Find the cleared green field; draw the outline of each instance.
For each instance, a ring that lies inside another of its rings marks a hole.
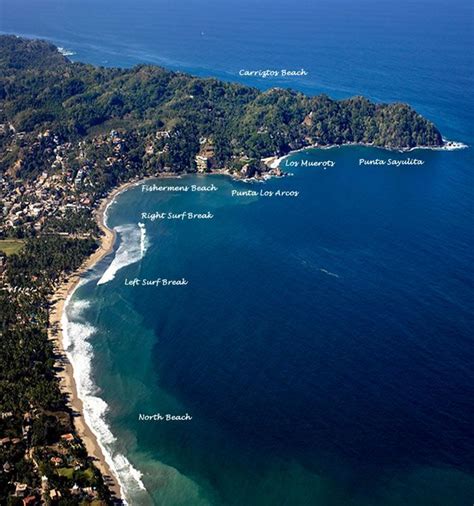
[[[73,468],[59,468],[57,471],[57,473],[61,476],[63,476],[69,479],[71,479],[73,478],[74,470]]]
[[[0,251],[4,252],[7,256],[10,255],[17,253],[23,247],[24,241],[19,239],[3,239],[5,240],[0,240]]]
[[[94,478],[94,471],[90,468],[80,471],[76,472],[76,479],[83,479],[89,482],[92,482]],[[74,478],[75,472],[72,467],[62,467],[57,470],[58,475],[63,476],[67,478],[72,480]]]

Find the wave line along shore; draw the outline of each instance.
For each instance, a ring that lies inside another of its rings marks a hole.
[[[103,234],[100,238],[99,246],[91,256],[87,258],[78,270],[64,279],[59,285],[52,296],[52,305],[49,317],[49,337],[55,342],[55,350],[59,358],[57,364],[59,371],[60,390],[68,396],[68,404],[74,414],[74,425],[76,432],[83,442],[89,455],[93,458],[96,466],[101,472],[113,496],[119,500],[124,500],[124,487],[112,469],[111,457],[107,456],[98,436],[85,421],[83,401],[79,395],[74,375],[74,371],[69,354],[64,347],[64,324],[68,322],[65,316],[66,307],[86,272],[93,268],[97,263],[113,251],[115,240],[115,232],[106,226],[105,221],[107,207],[111,204],[117,195],[138,182],[131,181],[121,185],[113,190],[109,195],[102,200],[96,212],[96,219],[99,227]]]
[[[56,290],[52,298],[53,303],[49,318],[50,323],[49,328],[50,338],[55,340],[56,350],[60,358],[57,365],[61,367],[58,374],[61,390],[69,396],[68,403],[74,415],[74,424],[76,432],[83,441],[89,454],[102,474],[114,497],[126,503],[124,485],[115,471],[113,457],[104,447],[99,436],[86,422],[83,403],[83,399],[79,396],[70,355],[64,347],[64,324],[68,322],[65,312],[67,305],[85,274],[101,260],[113,251],[116,238],[115,232],[106,226],[106,215],[107,209],[117,196],[129,188],[149,179],[164,178],[181,178],[183,174],[162,174],[148,176],[144,178],[135,178],[113,189],[107,197],[103,198],[95,214],[98,225],[103,234],[100,238],[99,247],[83,264],[77,271],[66,277]],[[271,167],[278,167],[284,159],[298,152],[313,149],[329,149],[342,146],[336,145],[324,146],[314,145],[295,150],[283,156],[269,157],[261,160]],[[449,142],[444,139],[445,145],[441,149],[459,149],[467,147],[465,144]],[[227,171],[213,170],[208,174],[232,176]],[[354,144],[345,144],[350,146]]]

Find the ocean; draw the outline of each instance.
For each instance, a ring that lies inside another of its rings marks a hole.
[[[114,253],[97,264],[71,297],[63,323],[87,422],[93,428],[119,477],[128,502],[133,505],[452,506],[471,504],[474,499],[473,387],[474,259],[473,237],[474,158],[472,149],[399,153],[358,146],[295,153],[281,163],[292,176],[259,183],[237,182],[223,176],[188,176],[184,178],[148,181],[146,185],[190,187],[188,191],[143,191],[141,184],[120,194],[107,209],[107,223],[118,232]],[[0,31],[50,39],[77,61],[124,67],[144,62],[261,87],[288,86],[310,94],[325,93],[336,98],[363,95],[377,101],[405,101],[436,123],[445,138],[474,145],[473,11],[470,2],[358,2],[260,1],[154,1],[0,0]],[[240,70],[305,69],[307,76],[264,78],[242,76]],[[192,191],[192,184],[210,191]],[[166,421],[166,414],[184,418]],[[202,215],[190,220],[185,212]],[[155,284],[139,286],[145,279]]]

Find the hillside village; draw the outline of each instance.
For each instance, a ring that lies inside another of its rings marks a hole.
[[[24,178],[19,176],[24,168],[24,160],[18,159],[0,178],[1,211],[3,218],[0,227],[0,237],[17,236],[23,237],[45,232],[67,233],[67,231],[51,228],[53,219],[60,220],[69,216],[88,212],[107,192],[109,187],[91,174],[117,167],[126,169],[130,178],[135,177],[173,175],[175,171],[166,164],[166,155],[169,151],[168,140],[171,134],[168,130],[157,131],[154,139],[149,139],[144,149],[145,162],[142,167],[137,167],[137,160],[131,158],[128,149],[126,133],[111,130],[108,135],[95,138],[87,143],[74,144],[70,142],[61,143],[58,137],[49,131],[39,134],[29,149],[34,153],[42,149],[41,156],[45,161],[43,169],[35,178]],[[205,138],[200,138],[200,147],[190,171],[201,173],[226,173],[227,169],[222,169],[217,165],[212,140]],[[243,156],[234,162],[240,164],[240,170],[232,173],[234,177],[246,178],[255,177],[282,176],[281,169],[269,167],[262,162],[257,163],[249,158]],[[24,133],[12,133],[19,142],[25,139]],[[0,131],[5,131],[5,125],[0,125]],[[95,152],[95,158],[86,155]],[[120,173],[117,178],[120,182]]]

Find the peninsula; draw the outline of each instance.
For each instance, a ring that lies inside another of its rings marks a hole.
[[[140,65],[130,69],[106,68],[71,62],[52,45],[46,42],[0,35],[0,171],[11,180],[37,180],[41,177],[62,174],[80,192],[92,193],[93,198],[135,175],[224,170],[237,177],[252,177],[276,170],[262,163],[262,159],[282,156],[304,147],[352,144],[363,144],[395,149],[443,146],[443,139],[437,128],[406,104],[375,104],[360,96],[336,101],[324,95],[310,96],[287,89],[273,88],[263,92],[251,87],[221,81],[211,78],[200,78],[150,65]]]
[[[98,259],[109,250],[112,234],[101,226],[100,204],[115,187],[147,177],[200,172],[219,172],[242,178],[280,175],[280,169],[262,160],[278,157],[309,146],[326,146],[358,143],[393,149],[443,146],[442,136],[434,125],[405,104],[375,104],[362,97],[336,101],[324,95],[312,97],[291,90],[274,88],[264,92],[246,86],[191,76],[144,64],[131,69],[103,68],[69,61],[57,48],[47,42],[0,35],[0,181],[2,222],[0,229],[0,249],[8,242],[8,256],[0,252],[0,301],[2,305],[0,373],[0,502],[11,503],[21,497],[33,504],[63,498],[70,504],[111,504],[119,499],[109,492],[104,476],[108,471],[105,465],[95,466],[84,433],[77,422],[78,414],[70,403],[75,394],[62,389],[57,369],[69,371],[54,341],[64,298],[84,269],[90,267],[93,253]]]

